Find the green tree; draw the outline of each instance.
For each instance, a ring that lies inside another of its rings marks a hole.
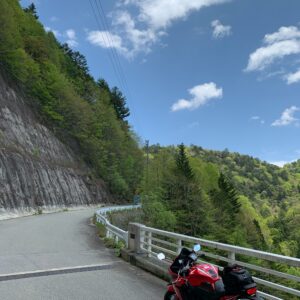
[[[122,93],[117,87],[113,87],[111,90],[111,102],[114,108],[118,119],[122,120],[123,122],[130,114],[129,109],[126,105],[126,99],[124,95]]]
[[[213,202],[214,206],[216,229],[215,234],[218,240],[224,242],[230,240],[230,237],[233,237],[233,233],[237,230],[238,221],[237,217],[240,210],[240,204],[238,198],[239,198],[236,190],[233,186],[231,182],[227,179],[223,173],[221,173],[218,180],[218,189],[211,191],[210,195]]]
[[[25,12],[31,14],[33,16],[34,16],[35,19],[38,19],[39,18],[37,14],[36,7],[34,3],[32,3],[27,7],[29,8],[25,8],[24,11]]]
[[[101,91],[111,92],[110,91],[110,89],[108,83],[102,78],[98,80],[97,83],[97,84]]]
[[[192,180],[194,179],[194,175],[188,159],[185,152],[185,147],[183,143],[178,146],[178,150],[179,149],[176,159],[176,161],[177,171],[183,175],[187,180]]]

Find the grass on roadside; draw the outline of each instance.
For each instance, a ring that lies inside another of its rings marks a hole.
[[[124,242],[122,241],[117,241],[113,238],[110,238],[106,237],[106,228],[103,224],[96,221],[96,215],[94,215],[93,219],[93,223],[94,223],[97,229],[97,233],[98,235],[103,241],[106,247],[109,248],[114,249],[116,256],[118,256],[118,258],[121,254],[121,249],[122,249],[126,246]]]

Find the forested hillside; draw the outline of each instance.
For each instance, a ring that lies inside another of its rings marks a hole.
[[[142,186],[146,220],[150,224],[166,229],[172,229],[187,234],[220,241],[293,256],[300,257],[300,208],[298,163],[294,163],[283,168],[278,167],[248,156],[226,151],[211,151],[193,145],[185,148],[183,144],[178,147],[162,147],[156,145],[149,147],[149,158]]]
[[[90,75],[85,57],[78,52],[73,50],[66,44],[60,44],[52,32],[46,32],[39,20],[34,4],[22,10],[18,0],[0,0],[0,68],[2,73],[22,90],[26,94],[29,104],[36,113],[41,123],[45,124],[62,141],[70,146],[90,167],[92,171],[91,177],[104,179],[110,189],[118,199],[127,199],[132,197],[139,182],[142,166],[142,152],[139,148],[137,140],[126,119],[129,115],[125,97],[117,87],[110,88],[103,78],[97,81]]]

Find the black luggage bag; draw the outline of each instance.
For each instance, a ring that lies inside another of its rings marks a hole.
[[[256,285],[253,280],[252,277],[248,271],[242,267],[235,265],[233,266],[225,267],[223,272],[223,276],[222,276],[225,287],[228,294],[237,294],[243,291],[251,286],[251,287],[255,287]]]

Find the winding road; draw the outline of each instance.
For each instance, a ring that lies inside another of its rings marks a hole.
[[[97,238],[95,229],[90,223],[90,217],[94,214],[94,209],[78,210],[13,219],[0,222],[0,300],[37,300],[50,299],[56,300],[60,299],[81,300],[117,300],[121,299],[136,300],[151,300],[162,299],[165,289],[165,282],[117,258],[112,251],[104,247],[102,241]],[[5,278],[4,274],[14,274]],[[42,272],[31,273],[38,270]]]

